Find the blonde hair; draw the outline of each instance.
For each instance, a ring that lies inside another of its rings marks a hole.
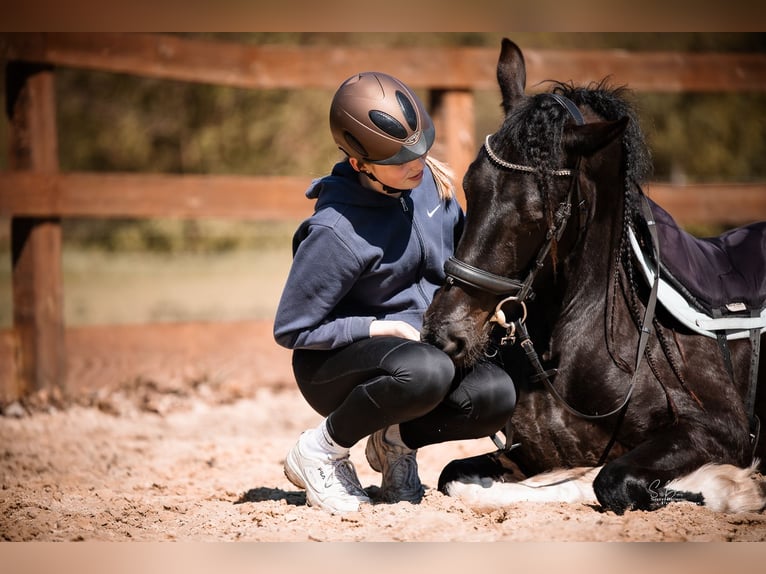
[[[442,200],[449,201],[455,198],[454,177],[454,173],[450,167],[445,163],[438,160],[429,155],[426,158],[426,163],[430,169],[433,175],[439,195]]]

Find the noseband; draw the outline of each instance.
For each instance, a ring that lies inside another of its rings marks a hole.
[[[534,298],[533,284],[538,272],[543,268],[545,260],[554,243],[561,239],[571,214],[572,199],[579,193],[578,174],[580,159],[578,158],[575,169],[560,169],[549,172],[554,176],[571,178],[566,200],[558,206],[552,225],[548,230],[544,241],[526,278],[522,281],[495,274],[468,264],[454,257],[450,257],[444,264],[447,287],[460,283],[502,297],[489,321],[497,324],[508,330],[508,335],[503,339],[502,343],[512,340],[515,327],[514,321],[508,321],[502,307],[509,303],[517,303],[521,308],[521,323],[526,317],[526,301]],[[508,162],[498,157],[491,147],[490,140],[491,136],[487,134],[483,147],[489,158],[498,166],[508,170],[530,173],[539,172],[538,168]],[[567,111],[577,125],[584,125],[584,120],[582,114],[571,100],[558,94],[545,94],[552,98]]]

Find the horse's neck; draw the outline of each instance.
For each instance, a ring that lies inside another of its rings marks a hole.
[[[576,313],[585,306],[591,311],[603,314],[607,301],[606,295],[615,279],[621,265],[620,248],[624,224],[624,199],[620,184],[613,181],[600,183],[593,209],[593,215],[583,229],[579,230],[580,235],[571,251],[564,261],[562,272],[564,277],[563,292],[559,293],[561,304],[561,313]],[[577,228],[577,221],[573,218],[572,222]],[[612,190],[604,193],[603,188]]]

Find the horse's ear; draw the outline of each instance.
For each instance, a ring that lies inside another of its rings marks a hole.
[[[618,120],[591,123],[567,128],[564,137],[564,147],[569,151],[577,155],[587,156],[591,155],[604,147],[616,139],[622,136],[630,119],[626,116]]]
[[[497,78],[503,99],[502,103],[504,111],[506,115],[513,106],[514,101],[520,98],[524,95],[526,80],[526,73],[523,55],[519,47],[513,42],[507,38],[503,38],[501,46],[501,51],[497,66]]]

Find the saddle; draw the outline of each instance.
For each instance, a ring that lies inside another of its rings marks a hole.
[[[732,360],[727,340],[750,338],[751,354],[747,391],[744,402],[749,419],[751,444],[754,453],[759,440],[760,424],[755,408],[760,349],[760,334],[766,331],[766,222],[760,222],[730,230],[717,237],[699,239],[680,229],[668,213],[644,195],[645,205],[653,219],[654,233],[659,249],[659,262],[653,262],[640,246],[633,230],[629,227],[629,240],[637,260],[658,301],[680,322],[699,334],[717,339],[729,376],[734,379]],[[654,276],[659,266],[659,277]]]
[[[727,339],[748,338],[752,329],[766,330],[766,221],[730,230],[717,237],[698,238],[679,228],[670,214],[646,196],[655,222],[660,251],[658,299],[662,305],[684,324],[699,333],[716,339],[723,330]],[[640,246],[631,229],[630,241],[645,276],[650,283],[654,280],[656,265]]]

